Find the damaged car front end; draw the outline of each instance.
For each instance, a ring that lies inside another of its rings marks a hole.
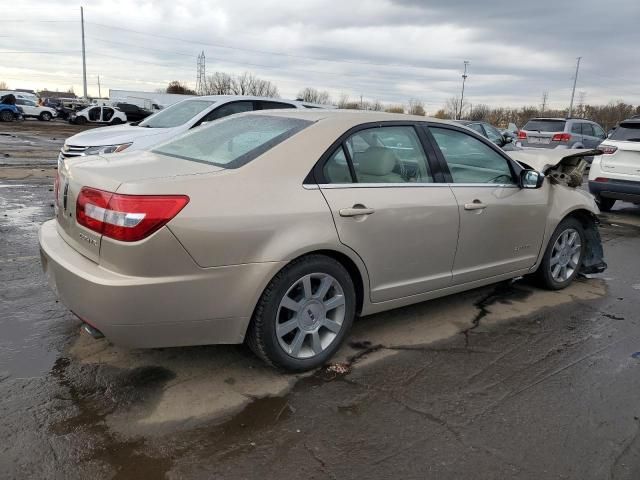
[[[592,195],[580,188],[584,182],[584,175],[589,164],[585,158],[600,155],[602,151],[595,149],[589,150],[581,149],[559,150],[525,150],[509,152],[511,157],[526,168],[530,168],[541,172],[548,178],[550,185],[558,194],[570,197],[578,195],[586,197],[591,201],[588,209],[584,207],[576,211],[574,216],[579,220],[583,227],[586,239],[587,247],[579,273],[585,275],[603,272],[607,267],[604,255],[599,229],[598,209]]]

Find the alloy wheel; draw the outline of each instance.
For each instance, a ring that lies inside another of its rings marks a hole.
[[[572,276],[579,265],[582,245],[580,235],[576,229],[572,228],[568,228],[560,234],[554,243],[549,264],[550,272],[553,279],[557,282],[561,283],[565,282]]]
[[[321,353],[329,347],[341,331],[345,317],[345,301],[344,290],[338,281],[330,275],[325,273],[312,273],[304,276],[293,283],[281,300],[276,314],[276,334],[280,347],[290,356],[298,359],[311,358]]]

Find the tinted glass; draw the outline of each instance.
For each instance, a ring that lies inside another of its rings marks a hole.
[[[592,125],[587,123],[582,123],[582,134],[585,135],[590,136],[594,136],[594,133]]]
[[[573,123],[571,127],[571,133],[580,134],[578,135],[582,134],[581,124],[579,123]]]
[[[507,160],[483,142],[463,132],[440,128],[429,128],[445,159],[452,176],[454,183],[487,183],[510,184],[515,183]]]
[[[179,158],[207,163],[225,168],[237,168],[256,158],[286,139],[313,123],[305,120],[263,115],[248,115],[228,118],[200,128],[192,130],[187,134],[164,144],[153,150],[154,152]]]
[[[622,122],[613,132],[610,137],[611,140],[628,141],[640,142],[640,122]]]
[[[563,120],[555,120],[537,119],[533,119],[526,123],[522,130],[530,131],[551,132],[560,132],[564,131],[565,126],[566,122]]]
[[[412,126],[388,126],[390,127],[374,128],[359,131],[347,139],[346,144],[352,160],[358,183],[401,183],[414,182],[423,183],[432,182],[433,180],[428,168],[427,159],[415,130]]]
[[[501,133],[491,125],[485,124],[484,126],[487,136],[488,139],[495,143],[499,143],[502,141],[503,137]]]
[[[324,166],[323,171],[326,182],[334,184],[338,183],[352,183],[352,178],[344,151],[341,146],[330,158]]]
[[[217,108],[208,114],[205,121],[211,121],[231,115],[238,113],[246,112],[254,110],[254,101],[238,101],[225,104]]]
[[[261,101],[259,102],[258,102],[260,110],[261,109],[287,109],[294,108],[294,106],[290,104],[282,102]]]
[[[480,134],[480,135],[485,136],[484,130],[480,124],[475,123],[473,124],[469,124],[468,127],[469,128],[475,131]]]
[[[592,124],[592,128],[593,126],[595,136],[599,137],[604,139],[606,137],[604,131],[600,126],[596,124]]]
[[[201,112],[205,110],[215,103],[215,101],[207,100],[186,100],[170,106],[147,118],[139,124],[139,126],[153,128],[170,128],[182,125],[190,120]]]

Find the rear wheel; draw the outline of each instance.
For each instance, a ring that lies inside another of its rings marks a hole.
[[[111,124],[115,125],[120,124],[124,123],[123,122],[122,120],[118,118],[114,118],[111,122]]]
[[[541,284],[548,289],[556,290],[564,288],[571,284],[579,272],[586,247],[584,230],[580,222],[574,218],[566,218],[558,225],[549,242],[542,261],[536,273]]]
[[[10,122],[14,120],[14,115],[11,111],[7,110],[4,110],[0,112],[0,121],[6,122]]]
[[[247,342],[256,355],[272,365],[293,371],[302,371],[312,369],[322,365],[337,351],[351,328],[355,314],[356,297],[353,282],[347,270],[336,260],[322,255],[311,255],[295,261],[278,273],[265,290],[255,310],[247,336]]]
[[[40,120],[46,121],[50,121],[52,118],[52,114],[49,112],[42,112],[39,117]]]
[[[610,211],[616,201],[615,199],[607,198],[599,196],[596,197],[596,202],[600,210],[606,212]]]

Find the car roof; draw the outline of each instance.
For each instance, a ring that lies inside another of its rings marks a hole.
[[[632,117],[632,118],[621,121],[620,124],[625,123],[627,123],[640,124],[640,117]]]
[[[282,109],[280,110],[260,110],[238,114],[236,115],[270,115],[302,119],[316,122],[317,121],[329,120],[333,119],[342,121],[344,123],[350,123],[354,126],[362,123],[390,121],[428,122],[439,123],[445,125],[460,126],[456,122],[429,117],[397,113],[391,113],[375,111],[337,109],[300,109],[296,110],[290,109]]]
[[[302,104],[303,102],[293,100],[276,98],[270,97],[252,96],[240,95],[206,95],[204,96],[196,96],[185,98],[185,99],[199,99],[212,100],[223,101],[246,100],[258,100],[278,102],[285,102],[295,104]]]

